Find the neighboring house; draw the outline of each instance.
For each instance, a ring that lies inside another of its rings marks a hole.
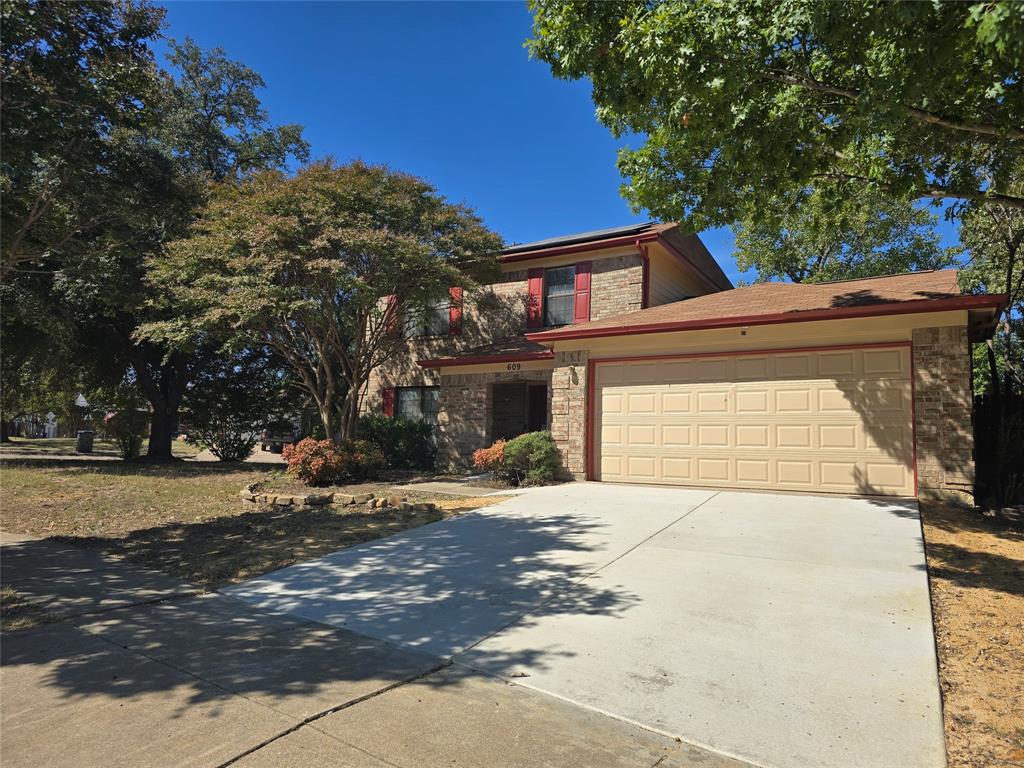
[[[973,482],[972,402],[969,341],[985,338],[1004,295],[960,295],[955,269],[823,284],[764,284],[734,289],[697,237],[681,233],[675,225],[648,224],[537,242],[502,252],[502,279],[480,295],[439,305],[407,352],[380,369],[369,383],[368,407],[436,422],[439,460],[444,466],[467,466],[473,451],[498,439],[545,427],[551,430],[568,470],[579,479],[700,486],[907,496],[971,497]]]

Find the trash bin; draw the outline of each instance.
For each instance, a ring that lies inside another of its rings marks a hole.
[[[76,449],[78,453],[91,453],[93,449],[93,443],[95,432],[91,430],[81,430],[77,432],[77,438]]]

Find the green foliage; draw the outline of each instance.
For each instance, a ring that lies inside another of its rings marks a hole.
[[[557,479],[562,472],[561,456],[549,431],[541,431],[521,435],[507,442],[504,449],[504,466],[518,476],[519,482],[533,485],[552,482]]]
[[[263,428],[294,409],[295,403],[282,370],[276,359],[264,350],[247,349],[237,354],[223,357],[208,365],[193,379],[185,399],[187,443],[207,447],[221,461],[240,461],[246,459],[253,451]]]
[[[4,340],[61,336],[64,359],[51,361],[57,371],[70,362],[91,368],[102,377],[134,379],[152,406],[151,458],[171,458],[171,431],[189,383],[223,342],[200,332],[173,351],[160,343],[138,341],[133,334],[140,323],[175,316],[177,308],[146,282],[146,259],[186,232],[213,181],[238,177],[254,169],[281,167],[289,155],[304,160],[309,151],[296,126],[272,127],[256,93],[263,83],[252,70],[226,59],[222,51],[203,52],[190,41],[169,44],[173,73],[158,70],[147,47],[158,35],[163,12],[141,1],[54,3],[42,2],[4,3],[3,70],[3,266],[19,320],[12,335],[5,319]]]
[[[514,485],[528,484],[533,485],[549,483],[558,479],[563,473],[561,458],[550,432],[540,431],[521,435],[508,441],[499,440],[489,447],[476,450],[473,455],[474,466],[481,471],[490,471],[499,479]]]
[[[148,426],[149,415],[144,407],[144,403],[129,384],[118,386],[109,401],[113,409],[107,412],[103,418],[103,427],[107,435],[116,442],[122,461],[132,461],[139,457]]]
[[[411,469],[430,470],[435,466],[436,450],[433,441],[433,428],[429,423],[398,417],[389,417],[378,414],[364,414],[359,419],[356,429],[356,437],[379,446],[390,469]]]
[[[816,282],[857,278],[950,267],[956,264],[961,249],[942,247],[935,226],[938,218],[909,199],[899,199],[883,192],[853,188],[848,185],[838,196],[822,190],[808,190],[780,201],[780,226],[767,223],[761,216],[751,216],[734,226],[737,264],[741,270],[757,269],[757,280],[787,279],[795,282]]]
[[[302,167],[294,177],[271,171],[254,174],[242,183],[218,187],[189,237],[174,243],[151,263],[153,286],[175,303],[176,317],[147,325],[143,332],[147,338],[186,347],[198,330],[216,335],[233,333],[265,345],[287,360],[295,378],[316,402],[327,435],[354,436],[360,394],[372,370],[394,354],[400,343],[396,333],[397,307],[386,297],[399,296],[405,309],[419,307],[447,294],[452,285],[472,287],[479,276],[493,274],[501,242],[467,206],[450,203],[423,179],[357,161],[340,167],[328,160]]]
[[[110,208],[116,199],[132,205],[134,195],[146,185],[118,160],[124,132],[136,132],[152,121],[152,105],[160,96],[158,72],[149,45],[158,33],[165,12],[145,2],[45,2],[41,0],[4,1],[2,7],[3,36],[0,63],[3,156],[0,162],[0,189],[5,197],[0,222],[0,274],[7,275],[20,264],[50,259],[53,251],[80,248],[110,217]]]
[[[970,3],[789,0],[636,3],[631,0],[595,3],[584,0],[529,0],[535,23],[531,54],[549,64],[556,78],[591,80],[598,118],[618,136],[635,135],[642,146],[620,150],[619,168],[627,180],[623,192],[636,210],[646,209],[663,220],[684,220],[696,231],[755,215],[774,220],[776,200],[813,186],[852,181],[902,197],[948,198],[970,201],[998,201],[1024,209],[1024,196],[1007,187],[1024,148],[1024,93],[1020,76],[1024,53],[1019,0]]]
[[[309,145],[302,137],[302,127],[295,124],[271,126],[256,93],[266,86],[261,76],[246,65],[228,59],[220,47],[204,52],[189,37],[182,42],[172,43],[168,61],[179,74],[168,119],[164,131],[178,158],[195,172],[210,174],[214,179],[238,178],[258,169],[284,167],[290,156],[304,162],[309,156]]]
[[[385,466],[384,456],[379,447],[364,440],[348,440],[337,443],[330,440],[317,440],[306,438],[296,443],[285,445],[282,455],[289,465],[287,471],[308,485],[319,486],[354,483],[376,478]]]

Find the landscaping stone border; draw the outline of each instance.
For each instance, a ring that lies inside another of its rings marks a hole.
[[[397,495],[379,496],[369,492],[352,494],[339,492],[326,493],[322,492],[315,492],[304,494],[289,494],[267,493],[260,490],[258,482],[246,486],[239,494],[245,508],[263,511],[286,511],[305,512],[317,510],[327,507],[344,507],[365,505],[371,509],[382,509],[391,508],[419,512],[431,512],[440,510],[437,505],[429,502],[419,503],[409,502],[406,497]]]

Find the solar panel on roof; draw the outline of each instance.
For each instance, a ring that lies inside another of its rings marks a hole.
[[[512,246],[503,250],[505,254],[527,251],[550,247],[603,239],[615,236],[639,233],[653,226],[657,222],[649,221],[643,223],[604,229],[545,239]]]

